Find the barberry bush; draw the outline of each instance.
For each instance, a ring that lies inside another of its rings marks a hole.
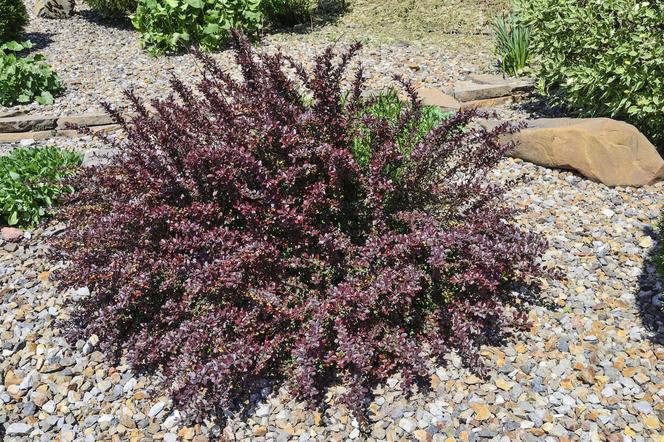
[[[474,123],[476,111],[463,111],[441,119],[422,135],[422,121],[427,116],[409,84],[402,83],[410,99],[395,119],[375,111],[377,98],[363,98],[364,82],[360,68],[346,89],[344,77],[359,44],[338,56],[331,47],[318,56],[310,73],[284,54],[257,54],[243,37],[235,33],[232,42],[242,78],[236,79],[203,54],[197,55],[205,69],[204,79],[193,88],[174,78],[171,99],[151,102],[152,112],[136,95],[126,93],[136,113],[128,123],[109,107],[108,111],[127,129],[128,142],[116,146],[122,152],[108,164],[80,175],[81,185],[61,214],[72,226],[58,242],[68,266],[59,275],[62,288],[90,287],[92,295],[78,302],[67,333],[72,340],[96,334],[105,350],[117,356],[125,354],[136,370],[161,371],[177,405],[197,417],[219,413],[238,405],[261,382],[286,383],[297,397],[318,406],[332,383],[347,387],[337,399],[361,415],[363,401],[374,385],[399,372],[407,388],[428,379],[431,368],[450,352],[457,351],[473,369],[482,370],[479,345],[497,342],[515,328],[525,325],[525,307],[533,300],[533,284],[546,274],[537,261],[546,244],[518,226],[502,195],[508,187],[488,177],[511,146],[499,142],[501,135],[514,129],[505,123],[489,131]],[[358,136],[369,146],[368,156],[360,162],[355,154]]]

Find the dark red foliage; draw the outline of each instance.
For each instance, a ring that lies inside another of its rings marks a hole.
[[[514,212],[503,203],[504,188],[487,177],[510,147],[497,141],[510,128],[507,123],[487,132],[474,123],[476,112],[463,111],[442,122],[408,152],[396,141],[406,129],[415,131],[422,109],[409,85],[404,85],[412,101],[397,125],[366,114],[361,71],[347,95],[342,89],[343,75],[358,45],[337,58],[331,48],[318,57],[310,74],[286,56],[256,54],[242,36],[234,35],[234,49],[244,78],[235,81],[204,55],[199,55],[207,76],[194,90],[173,79],[173,98],[154,102],[150,113],[137,97],[128,93],[136,115],[127,126],[128,141],[111,163],[81,176],[78,192],[62,212],[71,225],[59,245],[70,265],[59,275],[63,287],[89,286],[93,295],[79,303],[70,326],[73,339],[97,334],[106,350],[118,354],[126,350],[133,367],[140,370],[162,369],[177,404],[201,416],[234,406],[261,381],[286,382],[297,396],[316,406],[331,382],[347,386],[343,401],[357,411],[373,386],[400,372],[408,385],[427,379],[432,365],[450,351],[458,351],[471,366],[481,371],[478,346],[499,339],[515,325],[524,325],[524,308],[530,301],[529,283],[544,274],[537,261],[545,246],[540,239],[514,225]],[[352,147],[360,127],[371,130],[369,165],[359,166]],[[289,80],[284,67],[294,68],[298,80]]]

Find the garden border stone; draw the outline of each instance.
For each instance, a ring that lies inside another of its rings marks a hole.
[[[20,115],[14,116],[0,118],[0,133],[12,133],[32,131],[40,131],[54,129],[57,124],[58,118],[53,116],[39,116]]]
[[[24,132],[0,133],[0,143],[14,143],[19,142],[22,140],[32,140],[37,141],[42,140],[46,140],[51,138],[60,137],[74,138],[82,134],[80,131],[75,129],[53,129],[51,130]],[[118,124],[107,124],[109,125],[97,126],[89,126],[88,128],[94,133],[107,133],[116,131],[121,129],[123,127]]]
[[[109,125],[114,123],[113,119],[108,115],[103,113],[101,114],[88,114],[69,116],[64,116],[57,119],[57,129],[68,129],[70,125],[84,127]]]
[[[102,132],[109,132],[121,129],[121,125],[115,124],[111,117],[104,113],[89,113],[89,114],[58,116],[30,115],[23,114],[9,115],[0,118],[0,143],[12,143],[24,140],[44,140],[54,137],[75,137],[81,133],[79,129],[89,128],[93,133]]]

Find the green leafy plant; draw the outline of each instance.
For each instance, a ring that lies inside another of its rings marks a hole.
[[[495,41],[495,49],[496,53],[499,57],[502,70],[509,75],[515,76],[519,76],[527,71],[530,57],[530,27],[519,23],[515,19],[513,15],[506,16],[499,16],[494,19],[493,26]]]
[[[16,39],[19,37],[28,21],[28,16],[25,5],[22,0],[0,0],[0,43]]]
[[[126,16],[135,12],[137,5],[137,0],[85,0],[85,3],[89,5],[92,10],[105,17],[121,17]]]
[[[0,219],[10,225],[35,225],[45,216],[63,194],[70,193],[74,190],[70,185],[64,183],[64,179],[73,174],[82,161],[82,156],[75,152],[65,150],[55,147],[23,148],[13,150],[9,155],[0,157]]]
[[[261,0],[261,8],[267,20],[275,24],[283,26],[292,26],[310,21],[317,3],[313,0]]]
[[[366,118],[380,119],[393,128],[398,128],[401,132],[396,138],[401,154],[408,155],[417,144],[437,125],[453,113],[445,112],[436,107],[430,106],[422,107],[419,115],[409,120],[405,125],[403,119],[414,104],[402,101],[395,90],[388,90],[368,99],[362,111],[360,123],[356,129],[356,135],[353,142],[353,154],[360,166],[367,167],[371,153],[372,146],[375,141],[377,134],[361,121]]]
[[[590,1],[584,0],[518,0],[515,6],[518,19],[521,23],[532,28],[531,49],[541,66],[538,73],[552,97],[584,116],[606,116],[624,120],[636,126],[662,149],[664,144],[664,1],[619,0]]]
[[[238,29],[248,35],[256,35],[261,28],[263,17],[260,6],[261,0],[165,0],[139,0],[136,12],[132,17],[133,26],[140,32],[143,45],[154,55],[179,51],[193,44],[198,45],[203,51],[216,49],[227,43],[231,29]]]
[[[0,105],[5,106],[29,103],[35,101],[40,104],[52,104],[54,96],[64,90],[56,73],[53,72],[47,64],[43,63],[44,59],[43,55],[19,56],[19,52],[32,47],[30,42],[19,43],[12,41],[0,45]]]

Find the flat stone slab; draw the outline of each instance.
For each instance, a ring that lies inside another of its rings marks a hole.
[[[58,117],[54,116],[24,116],[20,115],[18,116],[12,116],[0,118],[0,133],[10,133],[34,131],[41,131],[50,129],[54,129],[57,125]]]
[[[71,129],[53,129],[51,130],[26,132],[4,133],[0,133],[0,143],[15,143],[24,140],[36,140],[34,141],[44,140],[56,137],[76,138],[82,135],[79,130]],[[123,127],[118,124],[108,124],[110,125],[96,126],[89,127],[92,133],[109,133],[119,130]]]
[[[518,81],[502,84],[487,84],[465,83],[459,84],[454,88],[453,93],[454,98],[461,102],[465,102],[490,99],[524,93],[530,91],[533,87],[532,83],[524,81]]]
[[[445,93],[438,89],[432,88],[422,88],[417,91],[419,97],[424,105],[429,106],[435,106],[448,111],[457,111],[460,109],[461,105],[455,98]]]
[[[471,73],[466,77],[472,82],[478,84],[486,84],[497,85],[513,83],[517,79],[510,77],[506,77],[502,75],[496,74],[481,74]]]
[[[109,125],[115,123],[109,115],[102,113],[96,114],[88,114],[67,116],[57,117],[59,116],[21,115],[7,115],[0,118],[0,134],[24,132],[33,132],[54,129],[68,129],[72,126],[88,127]]]
[[[109,125],[115,123],[110,116],[106,114],[83,114],[85,115],[69,116],[60,117],[57,121],[57,129],[68,129],[70,125],[86,127]]]
[[[510,95],[511,96],[506,96],[494,98],[477,100],[470,101],[461,103],[461,109],[467,109],[488,108],[497,106],[501,105],[510,104],[514,101],[514,97]]]

